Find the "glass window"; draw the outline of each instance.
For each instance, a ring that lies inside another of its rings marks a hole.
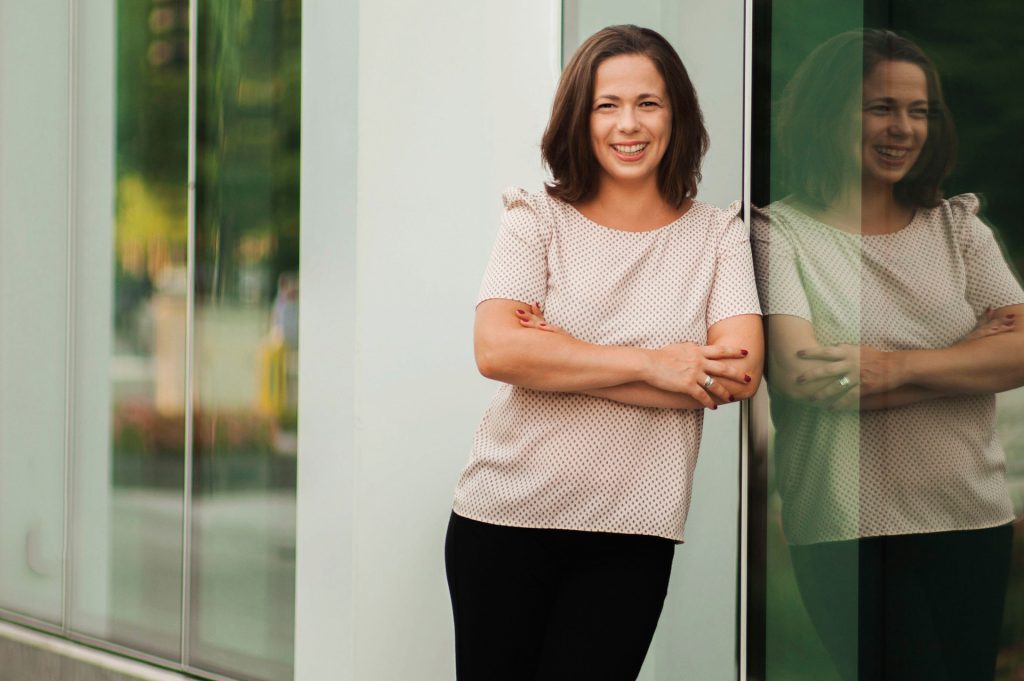
[[[752,412],[751,548],[749,679],[991,678],[1010,681],[1024,672],[1024,560],[1021,409],[1019,328],[1007,317],[1024,311],[1019,272],[1024,255],[1012,198],[1024,168],[1004,140],[1020,138],[1024,100],[1004,86],[1024,69],[1004,48],[1024,17],[1022,9],[998,2],[942,6],[887,0],[843,4],[798,0],[785,3],[754,2],[753,188],[753,243],[768,330],[769,360],[766,389]]]
[[[192,664],[261,679],[290,679],[293,651],[298,338],[299,221],[300,3],[292,2],[207,3],[199,5],[199,78],[196,297],[196,336],[194,478],[192,490],[192,533],[190,649]]]
[[[292,679],[293,650],[299,262],[299,134],[301,2],[293,0],[190,4],[187,0],[123,0],[86,11],[69,0],[0,4],[0,336],[0,612],[67,636],[157,657],[173,667],[261,681]],[[196,28],[198,55],[190,65],[190,28]],[[34,54],[32,71],[16,67],[26,54]],[[196,125],[195,155],[190,154],[190,116]],[[190,197],[190,161],[194,159],[197,183]]]
[[[54,624],[61,623],[64,526],[64,498],[68,289],[67,266],[69,230],[68,214],[69,112],[68,15],[65,2],[51,0],[40,3],[0,3],[0,607]],[[25,54],[33,55],[32,69],[25,69]]]

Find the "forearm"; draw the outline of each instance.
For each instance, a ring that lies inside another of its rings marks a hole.
[[[900,407],[941,398],[949,395],[945,393],[916,385],[905,385],[893,390],[861,397],[859,407],[861,411],[867,411]]]
[[[584,342],[566,335],[550,333],[527,328],[514,328],[498,337],[477,341],[476,355],[478,367],[484,376],[507,383],[536,390],[564,392],[583,392],[645,380],[646,350],[629,347],[603,346]]]
[[[585,394],[635,406],[670,409],[702,409],[706,407],[689,395],[662,390],[642,382],[633,382],[616,386],[580,391]]]
[[[949,394],[980,394],[1001,392],[1024,385],[1024,332],[1010,332],[962,342],[950,347],[938,349],[901,351],[890,353],[890,362],[902,385],[914,385]]]

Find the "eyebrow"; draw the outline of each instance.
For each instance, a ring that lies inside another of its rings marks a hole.
[[[600,99],[608,99],[614,101],[622,101],[620,96],[608,94],[603,94],[595,96],[595,100]],[[652,93],[641,93],[635,98],[640,99],[653,98],[661,100],[665,99],[660,95]]]
[[[887,103],[897,103],[896,99],[892,97],[876,97],[868,100],[864,103],[882,102]],[[921,104],[928,105],[930,104],[929,100],[925,99],[918,99],[910,102],[910,105],[919,105]]]

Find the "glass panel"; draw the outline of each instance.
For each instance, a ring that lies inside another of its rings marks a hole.
[[[1024,8],[992,0],[961,7],[886,0],[839,4],[817,0],[755,3],[753,202],[762,208],[751,225],[762,300],[768,314],[769,386],[752,413],[753,479],[752,487],[753,569],[749,679],[993,679],[1012,681],[1024,674],[1024,535],[1020,521],[1024,505],[1024,451],[1021,330],[1004,316],[1024,312],[1019,274],[1024,254],[1013,197],[1024,168],[1005,140],[1021,137],[1024,100],[1005,85],[1024,72],[1018,58],[1001,48],[984,53],[967,45],[1009,45],[1024,20]]]
[[[261,679],[291,679],[293,652],[298,329],[300,2],[254,0],[199,5],[199,162],[196,289],[196,435],[194,449],[191,663],[204,668]]]
[[[30,3],[0,3],[0,607],[54,623],[61,621],[62,552],[64,527],[65,389],[67,325],[68,171],[68,3],[64,0],[47,0]],[[31,55],[31,68],[26,68],[26,55]]]
[[[115,223],[96,221],[83,226],[82,241],[112,248],[112,257],[93,251],[79,253],[80,284],[98,311],[109,310],[107,332],[95,328],[84,309],[79,311],[80,341],[76,349],[81,378],[92,374],[109,385],[75,394],[83,412],[95,413],[95,420],[78,420],[75,492],[74,587],[71,617],[74,630],[170,659],[180,659],[185,390],[187,199],[187,57],[188,17],[186,0],[121,1],[117,3],[115,63],[106,65],[116,69]],[[82,46],[99,43],[83,37]],[[83,168],[99,159],[86,158]]]

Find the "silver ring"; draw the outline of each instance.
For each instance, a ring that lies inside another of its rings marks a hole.
[[[844,375],[838,380],[840,386],[843,388],[847,388],[852,384],[848,376]]]
[[[703,386],[705,390],[709,389],[714,385],[715,381],[712,376],[708,375],[703,383]]]

